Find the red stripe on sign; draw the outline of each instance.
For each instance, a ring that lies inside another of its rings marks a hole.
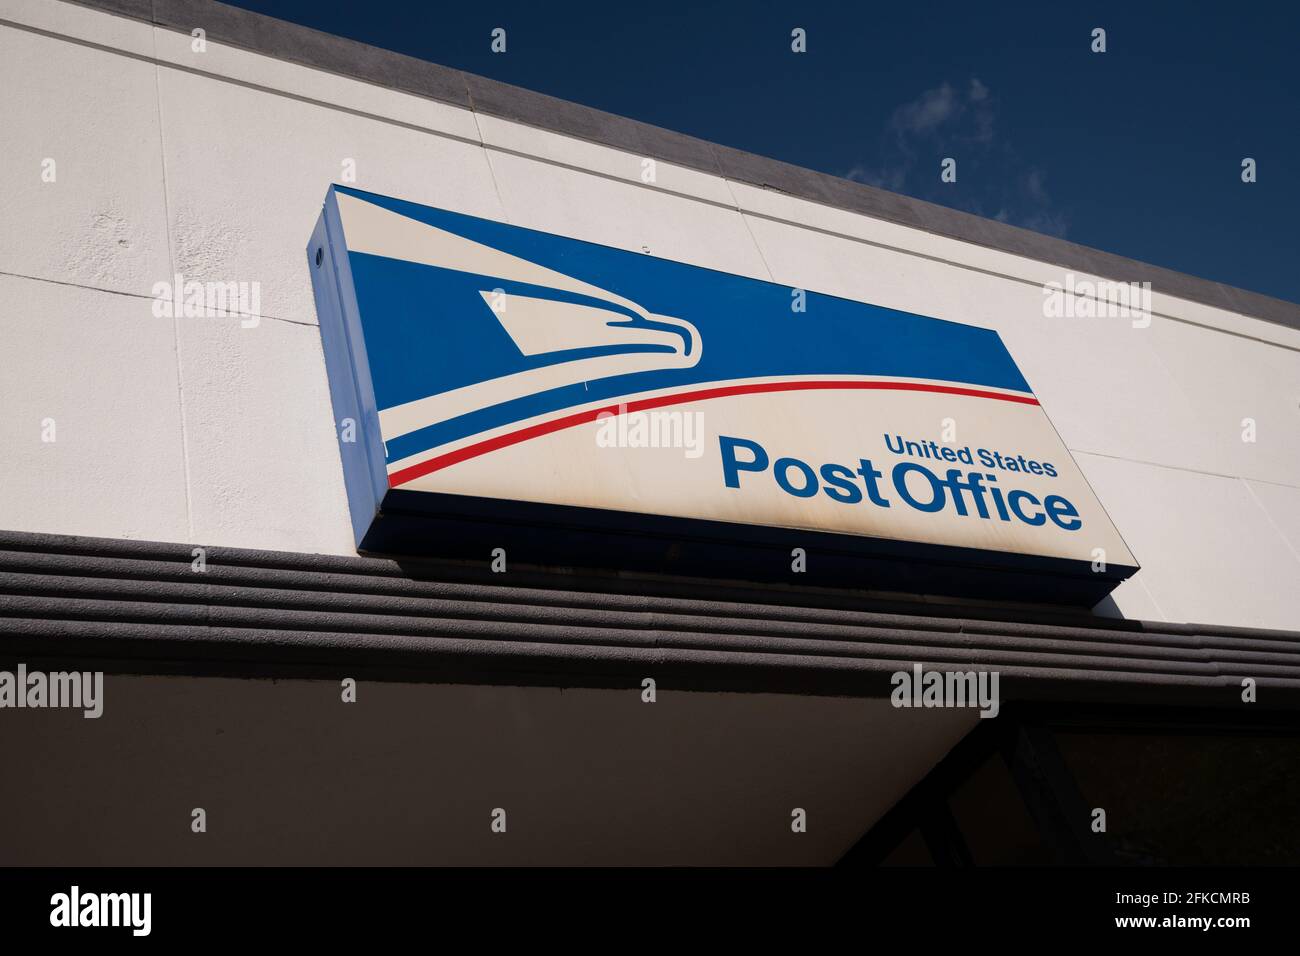
[[[597,420],[600,415],[635,412],[673,405],[737,395],[784,391],[833,389],[904,390],[952,394],[1032,405],[1038,405],[1036,398],[947,385],[896,382],[818,381],[759,383],[717,387],[656,397],[592,409],[535,425],[479,442],[416,464],[389,475],[389,485],[394,488],[420,477],[472,458],[538,437]]]

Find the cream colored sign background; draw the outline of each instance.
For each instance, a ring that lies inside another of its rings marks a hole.
[[[702,414],[703,455],[692,459],[680,448],[610,448],[597,445],[598,423],[586,424],[489,452],[403,484],[408,489],[831,532],[1092,561],[1094,549],[1103,548],[1108,563],[1134,565],[1135,561],[1039,406],[957,395],[907,391],[820,391],[757,394],[693,402],[663,410]],[[981,519],[973,506],[963,518],[950,506],[937,513],[922,512],[904,503],[890,481],[891,468],[902,460],[916,460],[942,478],[949,467],[995,475],[1004,495],[1022,488],[1040,500],[1055,493],[1075,504],[1083,523],[1078,531],[1065,531],[1049,521],[1040,526],[998,519],[990,500],[991,519]],[[837,502],[824,494],[802,499],[783,492],[770,473],[742,473],[739,489],[725,487],[718,435],[757,441],[772,460],[791,455],[816,468],[830,461],[856,469],[860,458],[869,459],[884,476],[878,483],[891,507]],[[957,423],[954,450],[967,445],[1054,464],[1057,478],[896,455],[885,449],[885,433],[914,441],[939,440],[942,421],[949,417]]]

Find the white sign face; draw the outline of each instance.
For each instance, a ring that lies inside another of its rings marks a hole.
[[[843,534],[1134,568],[1136,563],[995,332],[699,268],[335,187],[344,298],[357,315],[360,343],[348,338],[346,364],[372,395],[387,488]]]

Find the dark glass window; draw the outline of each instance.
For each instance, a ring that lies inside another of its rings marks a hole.
[[[1300,737],[1162,733],[1149,734],[1057,732],[1056,744],[1088,807],[1106,810],[1107,842],[1118,863],[1186,865],[1300,864]]]
[[[949,799],[949,808],[974,865],[1012,865],[1050,863],[1052,858],[1042,843],[1039,834],[1002,756],[994,754],[955,788]]]

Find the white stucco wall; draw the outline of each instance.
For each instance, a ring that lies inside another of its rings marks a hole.
[[[1066,270],[659,162],[654,185],[642,184],[640,157],[212,43],[196,54],[188,36],[54,0],[0,0],[0,422],[0,528],[354,554],[304,248],[327,187],[353,159],[359,188],[635,251],[998,330],[1144,569],[1113,596],[1122,614],[1150,619],[1300,629],[1300,332],[1157,293],[1151,327],[1136,330],[1127,319],[1044,319],[1042,285]],[[188,279],[261,283],[262,322],[247,329],[236,319],[155,319],[151,289],[178,272]],[[1242,418],[1257,421],[1258,441],[1242,442]],[[45,160],[55,161],[56,181],[44,182]]]

